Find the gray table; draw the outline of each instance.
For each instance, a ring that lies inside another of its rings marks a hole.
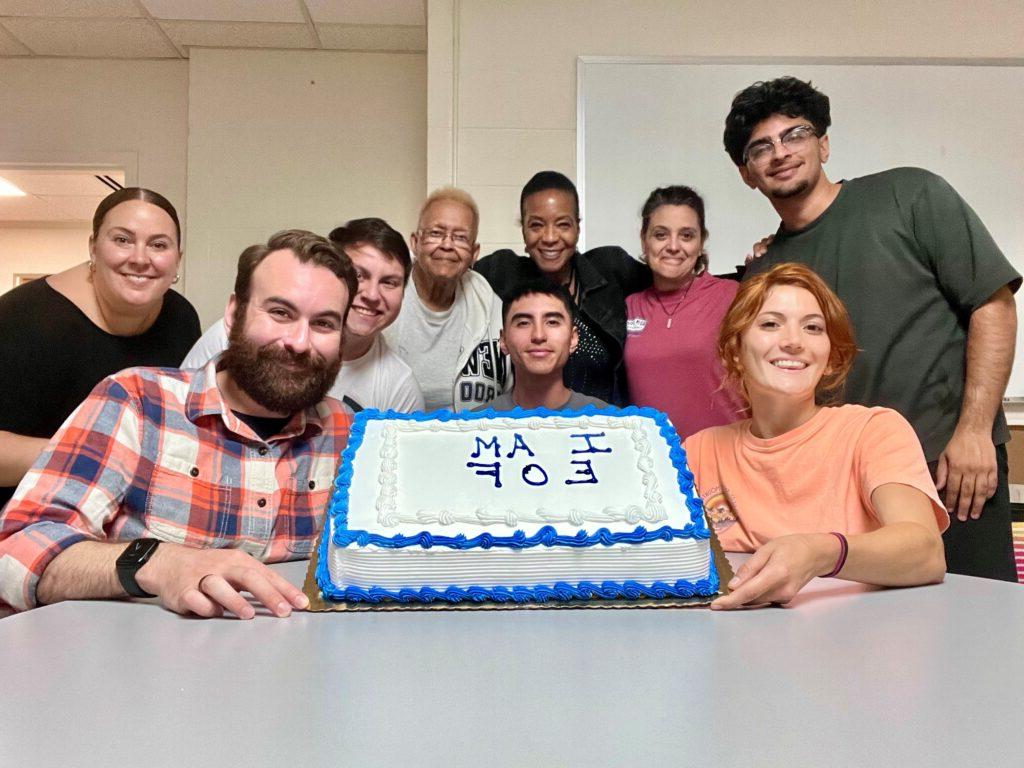
[[[952,575],[940,586],[901,590],[872,590],[837,580],[812,582],[792,606],[728,614],[701,610],[578,610],[297,614],[284,621],[261,615],[252,621],[183,619],[152,604],[70,602],[0,620],[0,766],[368,766],[812,766],[1014,766],[1024,764],[1018,741],[1024,676],[1024,587]],[[278,566],[300,583],[305,563]]]

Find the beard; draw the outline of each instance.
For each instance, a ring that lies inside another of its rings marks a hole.
[[[237,313],[229,337],[229,345],[221,360],[221,368],[231,376],[235,384],[254,401],[271,412],[290,415],[319,403],[333,384],[341,367],[341,354],[330,364],[321,355],[310,353],[297,354],[286,349],[269,345],[259,346],[245,335],[244,310]]]
[[[787,187],[771,190],[771,197],[775,199],[786,199],[798,196],[810,188],[810,181],[803,180],[790,187]]]

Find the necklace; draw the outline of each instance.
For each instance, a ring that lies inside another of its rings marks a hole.
[[[577,276],[574,257],[570,262],[569,278],[566,282],[562,284],[571,297],[574,303],[578,308],[581,289]]]
[[[696,278],[694,276],[686,286],[682,296],[675,304],[669,312],[656,289],[653,289],[653,294],[657,302],[661,308],[667,319],[666,326],[667,329],[671,329],[674,316],[685,301],[690,290]]]

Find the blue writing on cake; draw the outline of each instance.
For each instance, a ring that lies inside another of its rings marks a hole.
[[[471,458],[479,458],[484,450],[493,449],[495,458],[500,458],[500,446],[497,436],[493,436],[490,441],[486,441],[480,437],[475,437],[475,441],[476,445],[475,449],[471,455]]]
[[[612,449],[609,447],[600,448],[593,445],[592,438],[605,438],[605,432],[587,433],[571,434],[570,438],[583,438],[586,442],[587,448],[572,449],[572,454],[589,453],[611,453]]]
[[[571,464],[584,466],[573,473],[577,476],[583,476],[584,479],[574,479],[570,478],[565,480],[565,484],[569,485],[576,484],[597,484],[598,480],[593,471],[590,458],[583,460],[571,460]]]
[[[522,471],[522,479],[528,484],[532,486],[541,486],[547,484],[548,480],[547,472],[538,464],[531,463],[525,466]],[[538,471],[541,477],[531,480],[531,473],[535,478]]]
[[[472,467],[480,468],[474,473],[480,476],[494,476],[494,488],[502,488],[500,476],[500,462],[487,463],[467,462],[467,467],[474,468]]]
[[[599,480],[594,470],[591,459],[572,459],[571,455],[588,454],[612,454],[612,448],[595,442],[606,437],[605,432],[588,432],[569,435],[574,439],[581,440],[586,444],[578,447],[569,446],[569,477],[563,481],[567,485],[598,484]],[[496,461],[490,462],[467,461],[466,467],[474,470],[477,476],[494,478],[493,488],[503,488],[501,475],[502,465],[502,447],[497,435],[485,436],[474,436],[470,459],[490,458],[491,452]],[[532,487],[545,486],[549,481],[549,472],[539,461],[524,464],[520,470],[521,481]],[[515,432],[513,436],[513,444],[503,459],[514,460],[520,452],[532,459],[537,459],[535,451],[529,446],[521,433]]]
[[[518,450],[525,450],[526,452],[531,458],[535,456],[534,452],[526,444],[521,434],[517,433],[514,433],[514,443],[511,451],[507,454],[506,458],[512,459]]]

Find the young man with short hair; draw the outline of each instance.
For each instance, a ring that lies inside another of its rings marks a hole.
[[[326,239],[302,230],[287,230],[243,251],[225,317],[230,339],[227,351],[198,371],[134,367],[105,378],[57,432],[0,516],[0,613],[68,599],[156,597],[170,610],[210,617],[229,611],[241,618],[253,618],[255,608],[239,593],[246,591],[278,617],[309,604],[301,592],[262,563],[308,557],[331,493],[338,460],[347,440],[352,414],[340,402],[325,396],[339,370],[345,318],[357,286],[353,266]]]
[[[564,287],[546,282],[526,283],[512,290],[503,303],[503,327],[501,333],[501,348],[511,357],[515,374],[515,385],[510,392],[474,410],[492,409],[499,411],[540,408],[552,410],[578,409],[588,405],[608,407],[605,401],[569,389],[564,383],[563,370],[570,355],[578,344],[574,303]]]
[[[736,95],[725,124],[724,143],[744,182],[766,196],[782,219],[765,256],[747,266],[748,277],[784,262],[799,262],[812,268],[835,290],[850,311],[860,352],[846,386],[846,401],[894,408],[913,424],[952,519],[944,538],[949,572],[1016,581],[1012,546],[1005,443],[1010,437],[1000,404],[1013,361],[1016,319],[1013,294],[1022,282],[972,209],[945,180],[917,168],[899,168],[846,181],[831,182],[822,168],[830,156],[828,97],[797,78],[785,77],[753,84]]]

